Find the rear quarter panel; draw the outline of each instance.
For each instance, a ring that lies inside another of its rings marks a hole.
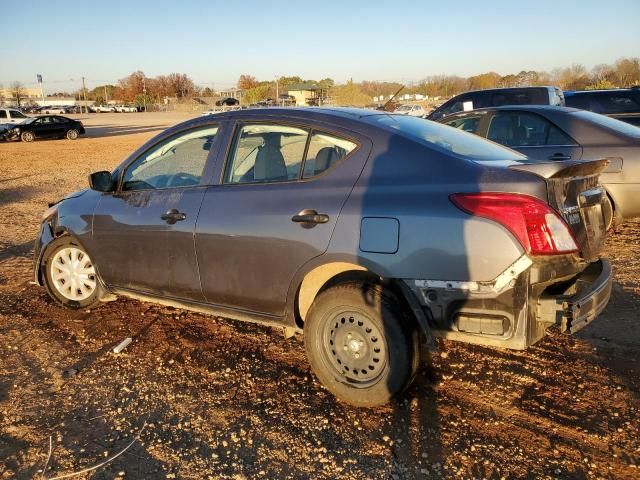
[[[363,173],[341,213],[327,254],[344,259],[350,256],[360,264],[380,275],[391,278],[409,278],[443,280],[476,281],[492,280],[522,255],[523,249],[508,230],[494,222],[468,215],[453,205],[449,199],[450,194],[458,192],[501,191],[517,191],[546,199],[546,189],[543,181],[534,176],[501,168],[485,167],[457,157],[448,156],[396,135],[378,137]],[[361,249],[361,221],[370,217],[397,219],[399,224],[398,247],[396,253],[382,253],[366,252]]]

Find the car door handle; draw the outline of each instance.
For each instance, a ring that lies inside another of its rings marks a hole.
[[[547,157],[551,160],[559,161],[560,160],[570,160],[572,155],[560,153],[555,153]]]
[[[321,224],[329,222],[329,216],[325,214],[319,214],[317,211],[309,209],[305,209],[292,217],[291,219],[293,222],[305,224]]]
[[[174,224],[178,221],[186,220],[186,214],[178,211],[178,210],[174,208],[169,210],[165,213],[161,215],[161,219],[165,221],[168,224]]]

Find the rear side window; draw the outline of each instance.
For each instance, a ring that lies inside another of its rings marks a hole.
[[[353,142],[323,133],[316,132],[311,136],[304,165],[304,169],[303,178],[309,178],[323,173],[331,168],[355,149],[358,145]]]
[[[238,133],[231,161],[225,174],[225,183],[235,184],[273,182],[285,181],[299,178],[309,131],[301,128],[279,125],[244,125]]]
[[[557,127],[546,119],[538,115],[522,112],[501,112],[494,115],[489,126],[487,138],[498,143],[511,147],[545,146],[550,145],[572,145],[576,143]]]
[[[475,133],[480,121],[481,116],[475,116],[469,117],[458,118],[445,123],[445,124],[453,127],[470,133]]]
[[[267,183],[297,180],[301,178],[311,178],[332,168],[357,148],[357,143],[328,134],[304,128],[283,125],[249,124],[241,127],[237,133],[233,152],[227,164],[224,180],[224,184]]]

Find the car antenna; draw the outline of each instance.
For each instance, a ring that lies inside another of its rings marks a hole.
[[[384,111],[393,111],[391,110],[387,110],[387,106],[388,107],[390,103],[392,103],[395,98],[405,87],[403,84],[390,99],[383,105],[381,110]]]

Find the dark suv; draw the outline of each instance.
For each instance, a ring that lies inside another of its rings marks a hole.
[[[462,111],[468,111],[483,108],[494,107],[508,105],[554,105],[563,106],[565,102],[562,90],[557,87],[549,86],[538,86],[534,87],[500,88],[465,92],[452,98],[439,107],[432,111],[426,118],[430,120],[438,120],[446,116]]]
[[[634,87],[629,89],[621,89],[578,91],[565,91],[566,106],[591,111],[609,116],[640,127],[640,87]]]

